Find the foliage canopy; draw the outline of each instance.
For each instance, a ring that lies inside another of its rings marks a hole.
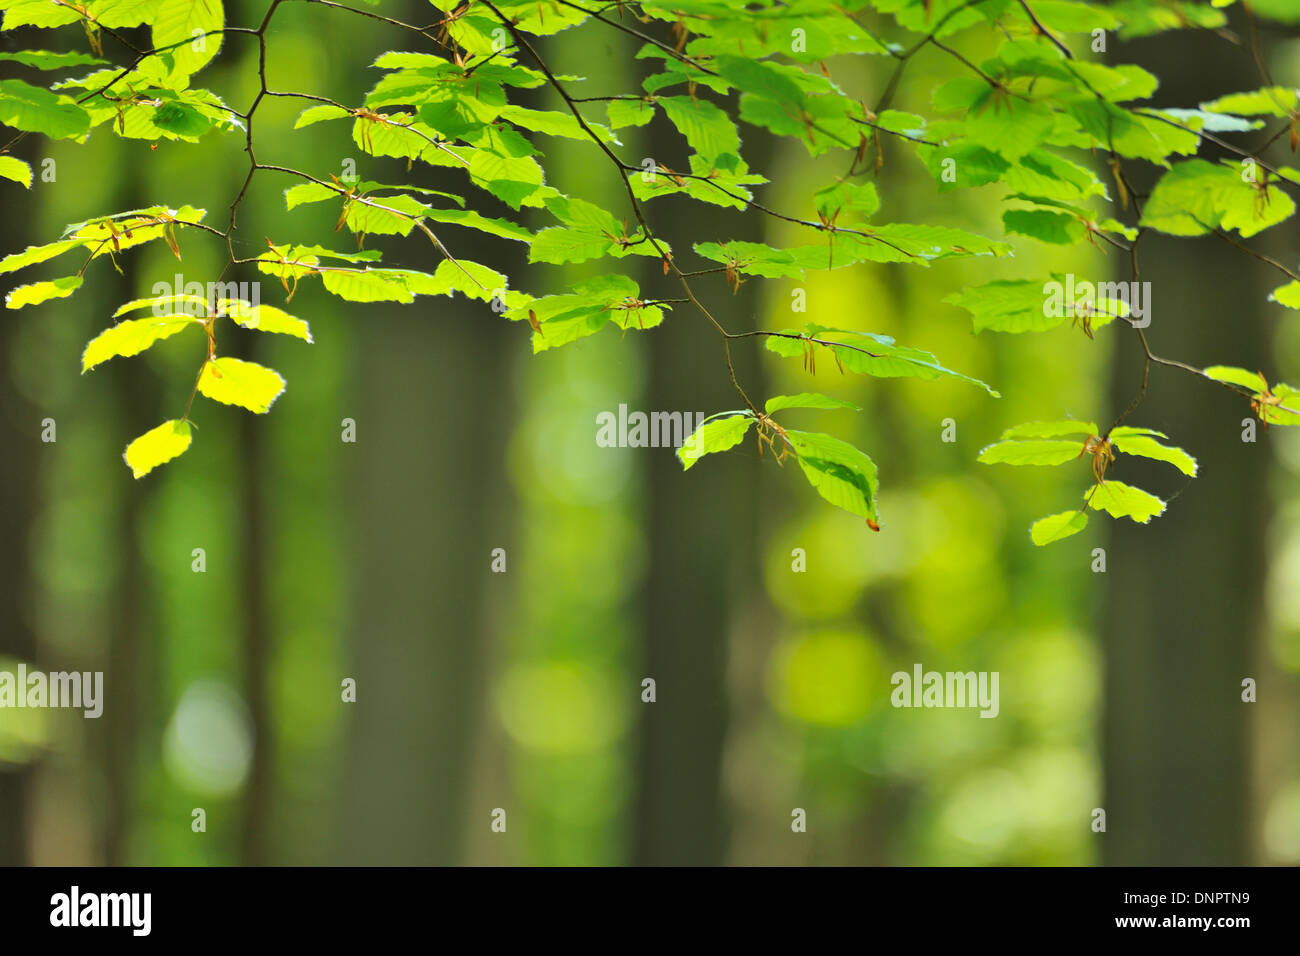
[[[1237,244],[1293,217],[1300,172],[1265,155],[1300,146],[1300,90],[1277,85],[1261,66],[1260,87],[1177,108],[1153,108],[1159,79],[1137,65],[1101,62],[1104,38],[1223,28],[1235,0],[1119,0],[1106,6],[1069,0],[614,0],[434,0],[432,26],[403,24],[372,7],[344,9],[388,24],[405,47],[375,57],[379,80],[352,103],[267,87],[268,27],[285,0],[269,0],[259,25],[228,26],[221,0],[0,0],[4,31],[67,29],[88,51],[0,53],[10,65],[59,79],[0,79],[0,122],[16,132],[0,150],[0,177],[31,189],[34,172],[11,150],[30,135],[79,141],[94,134],[195,143],[210,135],[245,138],[250,167],[222,225],[193,205],[160,205],[93,216],[54,239],[0,259],[0,274],[76,256],[62,274],[13,288],[5,303],[12,310],[75,294],[88,267],[163,241],[179,261],[189,235],[225,243],[229,271],[272,276],[289,303],[303,280],[354,304],[461,294],[530,327],[534,352],[558,348],[612,326],[646,332],[667,321],[674,306],[700,315],[722,338],[725,366],[743,407],[710,417],[678,452],[685,469],[750,437],[779,460],[794,458],[817,494],[878,530],[876,464],[863,451],[832,435],[788,428],[785,413],[855,406],[815,391],[753,400],[737,378],[730,351],[735,340],[759,336],[775,355],[875,378],[957,379],[998,398],[996,389],[886,335],[821,326],[735,332],[717,319],[717,297],[751,279],[789,278],[866,263],[941,269],[949,260],[1008,257],[1022,240],[1058,245],[1104,244],[1130,258],[1138,281],[1138,243],[1150,231],[1185,237],[1217,235]],[[312,342],[307,322],[274,305],[177,292],[126,303],[82,354],[83,372],[174,335],[204,335],[194,388],[184,413],[131,441],[124,458],[137,478],[188,450],[195,395],[265,414],[286,385],[274,370],[218,353],[220,321]],[[1123,455],[1156,459],[1194,477],[1198,464],[1161,432],[1125,424],[1142,395],[1114,422],[1048,421],[1018,424],[978,454],[980,462],[1055,467],[1089,457],[1092,477],[1081,507],[1040,519],[1030,533],[1040,546],[1083,530],[1091,510],[1146,523],[1166,508],[1158,497],[1107,476]],[[1030,334],[1071,322],[1089,338],[1108,324],[1131,325],[1145,362],[1198,375],[1239,395],[1265,425],[1300,425],[1295,389],[1233,365],[1198,368],[1155,354],[1128,298],[1098,291],[1048,309],[1043,276],[966,287],[946,302],[970,314],[975,331]],[[325,122],[363,153],[453,170],[462,186],[452,192],[295,169],[253,158],[255,113],[268,96],[303,101],[294,129]],[[882,222],[876,181],[887,146],[914,153],[938,192],[992,186],[1003,194],[1002,237],[982,236],[941,223]],[[306,236],[276,236],[254,257],[235,256],[239,207],[257,174],[286,177],[285,205],[329,204],[356,241],[353,250],[333,250]],[[557,72],[541,53],[550,35],[574,29],[630,33],[649,69],[638,89],[578,96],[582,78]],[[797,142],[811,155],[843,154],[845,173],[829,183],[809,183],[802,209],[774,210],[757,197],[767,178],[744,160],[742,131],[748,127]],[[801,226],[807,241],[785,248],[716,234],[675,251],[653,225],[678,200],[740,210]],[[526,244],[529,263],[552,266],[609,259],[607,270],[558,294],[534,295],[512,285],[506,271],[456,256],[444,226]],[[619,178],[627,202],[613,210],[549,184],[547,139],[576,139]],[[203,72],[231,43],[258,45],[260,90],[243,112],[201,85]],[[618,134],[660,116],[679,132],[688,149],[685,168],[631,163]],[[936,50],[958,62],[963,73],[930,89],[928,116],[892,108],[909,66],[922,50]],[[374,235],[429,241],[440,261],[429,271],[385,267],[364,242]],[[848,96],[834,76],[869,57],[882,82],[874,104]],[[1253,0],[1244,14],[1252,23],[1300,23],[1296,0]],[[663,288],[646,289],[619,264],[635,257],[658,261]],[[1269,297],[1282,308],[1300,309],[1300,275],[1273,261],[1286,280]],[[1150,195],[1137,196],[1128,179],[1134,162],[1164,170]],[[563,110],[534,109],[522,92],[546,88],[559,96]],[[960,47],[992,37],[997,54],[976,63]]]

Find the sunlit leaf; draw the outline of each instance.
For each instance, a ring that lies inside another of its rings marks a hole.
[[[229,357],[220,357],[206,363],[198,381],[198,391],[209,398],[222,403],[240,406],[256,413],[266,413],[277,397],[285,390],[285,380],[273,370],[251,362]]]
[[[190,423],[182,420],[170,420],[140,436],[130,443],[125,450],[123,457],[137,479],[148,473],[158,466],[176,458],[189,448],[192,440]]]
[[[716,419],[706,422],[693,432],[678,450],[677,454],[683,465],[684,470],[690,469],[703,455],[724,451],[738,444],[743,440],[755,419],[746,414]]]
[[[1031,539],[1035,545],[1042,546],[1061,540],[1080,532],[1087,526],[1088,518],[1086,511],[1076,510],[1052,515],[1035,521],[1030,530]]]

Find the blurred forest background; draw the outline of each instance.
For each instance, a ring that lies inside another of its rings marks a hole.
[[[737,361],[751,395],[822,389],[862,404],[865,412],[807,412],[875,457],[881,468],[881,534],[814,496],[794,469],[759,459],[752,443],[683,474],[670,449],[598,448],[596,414],[629,409],[712,412],[734,406],[715,332],[684,308],[651,333],[609,331],[533,358],[527,330],[462,297],[356,307],[304,282],[291,309],[312,323],[315,345],[227,328],[224,341],[282,371],[289,389],[265,418],[198,400],[196,444],[183,459],[136,482],[120,459],[125,442],[182,409],[192,381],[194,341],[179,337],[80,377],[77,356],[118,305],[169,279],[215,280],[226,252],[215,236],[183,233],[183,266],[158,242],[93,268],[77,297],[6,315],[0,324],[1,666],[105,671],[106,706],[99,721],[66,711],[0,710],[0,864],[1300,864],[1300,433],[1276,427],[1243,444],[1244,403],[1192,377],[1158,370],[1135,423],[1163,430],[1200,459],[1204,475],[1191,483],[1123,462],[1140,484],[1177,501],[1151,526],[1096,520],[1082,536],[1038,550],[1026,528],[1077,494],[1083,469],[990,469],[974,457],[1009,424],[1043,418],[1109,419],[1136,393],[1141,353],[1127,329],[974,336],[967,315],[940,300],[964,284],[1057,271],[1128,279],[1126,257],[1099,249],[1087,260],[1020,238],[1014,259],[960,261],[926,270],[870,265],[728,288],[720,275],[696,286],[733,329],[819,323],[892,334],[999,388],[1001,401],[960,383],[842,377],[743,347]],[[203,206],[220,226],[248,167],[241,136],[210,134],[198,145],[121,140],[101,127],[84,146],[29,138],[16,152],[39,171],[34,188],[4,187],[0,253],[48,240],[87,216],[157,203]],[[1264,266],[1220,241],[1147,238],[1141,277],[1154,283],[1153,348],[1196,365],[1230,362],[1294,381],[1300,376],[1300,323],[1265,298],[1277,282]],[[319,6],[286,3],[268,32],[270,86],[356,103],[377,77],[373,57],[412,43],[390,26]],[[1248,48],[1192,31],[1110,46],[1110,60],[1141,63],[1162,78],[1155,105],[1180,107],[1260,84]],[[258,109],[258,157],[325,176],[353,157],[363,178],[447,188],[456,173],[362,156],[336,123],[290,131],[305,102],[281,98]],[[878,180],[888,220],[941,222],[1000,238],[996,187],[939,194],[912,151],[888,142]],[[558,72],[585,75],[584,96],[627,91],[641,76],[635,40],[595,24],[539,42]],[[889,674],[917,662],[929,669],[1000,672],[1001,714],[891,708]],[[284,212],[286,177],[260,172],[240,213],[241,256],[277,241],[332,244],[333,203]],[[775,209],[807,210],[810,192],[844,172],[745,126],[744,158],[773,181],[759,196]],[[781,221],[658,198],[648,207],[669,241],[796,238]],[[584,269],[528,268],[518,245],[445,229],[452,251],[504,270],[530,292],[558,292]],[[619,181],[590,145],[549,139],[551,177],[622,214]],[[202,81],[242,110],[256,91],[256,42],[232,35]],[[621,132],[626,154],[684,166],[685,143],[660,120]],[[956,62],[931,49],[914,62],[895,106],[921,109]],[[835,80],[872,102],[889,65],[863,56],[828,63]],[[1266,49],[1277,82],[1300,83],[1300,39],[1277,34]],[[427,243],[378,240],[388,264],[432,267]],[[1289,222],[1256,244],[1295,268],[1300,237]],[[65,47],[76,31],[0,37],[5,49]],[[437,17],[424,3],[384,1],[381,12],[421,24]],[[228,23],[254,26],[266,3],[227,2]],[[678,295],[650,261],[641,286]],[[807,316],[789,314],[794,287],[807,289]],[[1259,703],[1240,703],[1242,678],[1258,680]],[[808,833],[790,832],[794,807],[808,811]],[[1091,572],[1093,547],[1107,548],[1107,573]],[[1091,832],[1093,807],[1107,810],[1107,833]],[[507,573],[490,572],[492,549],[505,548]],[[57,443],[40,442],[44,418],[57,420]],[[490,831],[495,807],[508,812],[507,833]],[[356,420],[356,444],[340,441],[342,419]],[[657,680],[657,702],[640,701],[645,676]],[[357,702],[341,702],[340,682],[356,679]],[[191,832],[193,808],[207,810],[206,833]],[[282,289],[266,281],[262,301],[283,305]],[[56,182],[38,181],[44,158],[56,161]],[[191,571],[193,548],[206,549],[206,573]],[[792,549],[805,549],[807,572],[792,572]],[[559,105],[542,89],[530,105]],[[959,440],[939,439],[949,417]]]

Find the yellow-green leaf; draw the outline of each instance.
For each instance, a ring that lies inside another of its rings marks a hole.
[[[202,296],[169,293],[161,295],[133,300],[120,306],[113,314],[114,319],[129,312],[150,308],[157,316],[185,316],[193,318],[202,318],[207,316],[208,301]]]
[[[38,304],[50,299],[67,297],[82,285],[81,276],[69,276],[53,280],[34,283],[16,288],[6,296],[5,304],[8,309],[18,309],[24,306]]]
[[[157,341],[175,335],[187,327],[201,325],[200,320],[185,316],[170,316],[163,318],[149,318],[124,321],[104,331],[87,345],[82,357],[82,372],[86,371],[116,356],[130,357],[144,351]]]
[[[1001,441],[987,446],[980,451],[977,460],[983,463],[1004,463],[1014,465],[1029,465],[1048,466],[1062,464],[1081,457],[1084,446],[1083,440],[1041,439],[1037,440],[1015,440]]]
[[[0,156],[0,177],[20,183],[30,189],[32,182],[32,170],[28,164],[16,158],[7,156]]]
[[[1146,524],[1153,517],[1160,515],[1165,509],[1165,502],[1153,495],[1143,490],[1118,481],[1108,479],[1089,490],[1086,497],[1089,506],[1095,510],[1105,511],[1114,517],[1129,517],[1136,522]]]
[[[1135,433],[1139,430],[1131,430],[1116,428],[1111,432],[1110,441],[1121,453],[1163,461],[1173,465],[1185,474],[1192,477],[1197,476],[1197,461],[1182,448],[1164,445],[1150,435]]]
[[[224,299],[220,304],[221,308],[240,326],[261,331],[292,335],[309,343],[313,342],[308,323],[273,306],[265,305],[252,306],[243,300]]]
[[[1257,393],[1266,388],[1267,383],[1262,374],[1237,367],[1217,365],[1205,368],[1202,374],[1212,379],[1238,385],[1252,390]]]
[[[223,38],[218,32],[224,25],[224,12],[222,0],[162,0],[152,23],[153,48],[171,47],[166,52],[173,58],[173,74],[188,76],[202,69],[219,51]]]
[[[170,420],[138,437],[127,446],[123,457],[137,479],[159,466],[177,457],[189,448],[192,440],[190,423],[183,420]]]
[[[266,413],[277,397],[285,390],[285,380],[275,371],[257,364],[230,357],[222,357],[208,362],[204,367],[198,383],[198,391],[213,400],[246,408],[256,413]]]
[[[1030,529],[1031,539],[1036,546],[1043,546],[1081,532],[1087,525],[1088,519],[1086,511],[1077,510],[1047,516],[1035,522]]]
[[[731,417],[719,418],[701,425],[685,442],[678,450],[677,454],[683,465],[683,470],[688,470],[706,454],[724,451],[740,443],[744,438],[754,420],[749,415],[736,415]]]
[[[1300,279],[1289,283],[1273,291],[1268,299],[1292,309],[1300,309]]]

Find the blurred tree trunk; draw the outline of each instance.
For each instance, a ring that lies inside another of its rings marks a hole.
[[[340,403],[339,417],[356,421],[356,444],[340,444],[351,519],[352,597],[351,669],[343,676],[357,679],[356,704],[342,704],[351,721],[341,798],[340,863],[398,865],[463,863],[476,730],[484,702],[484,665],[488,627],[485,603],[494,533],[507,496],[505,473],[506,420],[511,398],[508,368],[509,325],[483,302],[455,298],[422,298],[409,305],[348,305],[346,313],[356,347],[351,405]],[[447,238],[455,256],[501,266],[499,244],[487,251],[472,234],[460,230]],[[414,238],[401,248],[402,264],[432,272],[438,256]],[[413,24],[433,21],[428,5],[411,0],[385,12]],[[360,70],[352,87],[368,88],[372,71]],[[463,179],[446,179],[438,187],[463,193]],[[487,828],[491,805],[471,817]],[[385,162],[362,157],[361,168]],[[431,175],[417,166],[412,176]]]
[[[268,541],[266,488],[266,426],[259,416],[240,414],[238,428],[240,519],[240,602],[243,626],[242,640],[243,690],[252,730],[252,750],[249,773],[244,787],[240,847],[240,865],[263,865],[268,862],[270,817],[274,768],[273,714],[269,698],[269,669],[272,653],[267,590],[269,571],[266,560]],[[256,346],[250,342],[245,358],[256,360]]]
[[[89,732],[101,735],[101,768],[108,786],[101,796],[100,837],[103,865],[128,866],[139,779],[142,726],[154,703],[137,688],[152,686],[146,676],[158,656],[157,631],[151,620],[152,605],[141,537],[141,520],[153,492],[124,466],[113,471],[114,494],[120,511],[120,545],[115,566],[117,579],[111,592],[105,667],[105,715]],[[115,362],[105,369],[111,380],[117,420],[128,423],[128,433],[139,435],[162,420],[162,384],[158,376],[135,364]],[[109,201],[115,209],[137,209],[154,201],[141,190],[140,166],[126,161],[132,146],[128,141],[114,140],[108,148],[122,172],[116,177]],[[126,302],[134,297],[141,266],[141,256],[125,255],[116,260],[120,270],[102,269],[94,292],[100,302]],[[91,323],[98,331],[100,315]]]
[[[265,421],[258,416],[240,412],[236,426],[237,485],[239,525],[234,537],[239,563],[237,590],[240,612],[240,690],[247,708],[251,734],[251,753],[249,771],[241,794],[240,827],[237,852],[240,865],[265,865],[271,858],[270,822],[274,780],[274,741],[273,712],[269,698],[269,670],[273,657],[267,587],[270,572],[266,560],[269,542],[267,495],[267,437]],[[264,3],[241,0],[229,11],[235,22],[257,24],[265,14]],[[251,203],[243,203],[238,211],[240,227],[251,235],[260,235],[254,223],[264,215]],[[253,336],[240,339],[238,357],[267,365],[257,356],[262,347]],[[199,281],[214,281],[217,277],[194,276]],[[223,279],[239,281],[240,276],[232,273]],[[254,133],[262,126],[255,118]],[[242,179],[242,168],[236,174]]]
[[[506,324],[481,304],[458,298],[383,310],[367,308],[358,352],[356,406],[341,413],[356,420],[356,444],[340,446],[349,461],[355,564],[353,668],[346,676],[357,678],[357,702],[349,707],[352,737],[344,786],[343,862],[354,864],[454,864],[460,862],[472,764],[471,747],[483,697],[484,595],[493,543],[487,539],[503,497],[505,418],[508,400]],[[480,822],[487,828],[491,807],[483,807]]]
[[[111,706],[106,704],[102,721],[105,737],[103,758],[108,787],[103,797],[103,864],[110,866],[128,865],[135,799],[142,714],[152,705],[136,691],[144,684],[138,677],[146,666],[146,635],[157,634],[148,624],[147,580],[140,540],[140,525],[150,488],[135,480],[124,466],[118,475],[122,541],[119,549],[107,653],[105,681]],[[139,434],[153,426],[145,423],[160,421],[161,388],[157,377],[137,367],[118,362],[111,372],[121,421],[131,422]],[[137,266],[123,262],[125,274],[110,284],[115,301],[128,301],[132,296]]]
[[[723,863],[730,823],[722,794],[723,756],[728,717],[727,646],[735,618],[734,603],[745,581],[758,580],[757,496],[759,460],[755,452],[716,457],[685,473],[672,449],[645,449],[649,567],[642,596],[643,676],[655,679],[657,702],[641,705],[639,775],[635,800],[633,862],[640,865],[718,865]],[[651,361],[645,410],[689,413],[692,431],[696,412],[712,413],[744,404],[729,381],[721,337],[696,306],[682,303],[647,338]],[[675,250],[689,250],[691,243],[722,235],[739,240],[761,241],[764,229],[757,212],[727,212],[689,200],[664,198],[648,205],[651,221]],[[735,332],[753,328],[761,282],[746,282],[734,296],[721,274],[691,278],[692,287],[725,329]],[[763,389],[752,339],[732,344],[738,379],[755,404],[762,401]],[[741,153],[752,169],[765,171],[771,151],[768,137],[749,126]],[[680,283],[653,261],[642,284],[665,297],[681,297]],[[742,447],[753,452],[752,438]],[[720,228],[721,215],[731,221]]]
[[[1149,393],[1127,423],[1160,429],[1201,460],[1201,475],[1192,481],[1172,479],[1169,469],[1125,459],[1120,477],[1173,499],[1166,514],[1145,527],[1127,520],[1109,521],[1104,626],[1106,673],[1104,739],[1106,834],[1101,836],[1103,861],[1116,865],[1241,865],[1250,861],[1250,756],[1251,706],[1241,701],[1241,680],[1252,674],[1261,637],[1265,560],[1264,537],[1269,514],[1269,434],[1261,429],[1257,444],[1242,443],[1242,419],[1252,416],[1247,401],[1181,371],[1152,366]],[[1285,280],[1219,238],[1177,239],[1152,233],[1139,243],[1140,279],[1151,283],[1153,309],[1147,333],[1153,352],[1201,366],[1222,362],[1270,372],[1267,292]],[[1192,106],[1227,91],[1260,87],[1248,50],[1231,46],[1212,33],[1189,30],[1125,46],[1114,60],[1140,63],[1160,77],[1159,106]],[[1139,389],[1142,352],[1134,332],[1116,329],[1113,407],[1124,409]],[[1138,193],[1148,193],[1155,179],[1149,166],[1129,161]],[[1116,266],[1128,280],[1126,256]],[[1257,248],[1271,239],[1267,234],[1250,243]]]
[[[0,469],[0,538],[6,545],[0,549],[0,579],[5,580],[8,598],[0,603],[0,655],[31,662],[35,653],[35,636],[30,627],[32,586],[28,559],[31,522],[36,503],[37,461],[41,451],[41,414],[20,396],[9,373],[18,324],[11,318],[0,324],[0,415],[0,447],[7,449],[4,467]],[[7,766],[0,762],[0,867],[27,864],[29,854],[27,801],[32,772],[29,764]],[[6,227],[3,233],[3,249],[8,252],[31,244],[27,227],[33,211],[28,194],[10,188],[5,197]]]

